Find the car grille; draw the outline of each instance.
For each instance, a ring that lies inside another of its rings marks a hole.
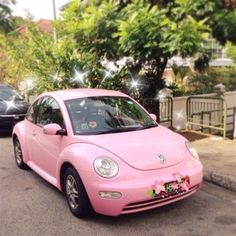
[[[125,206],[122,211],[121,214],[126,214],[128,213],[141,211],[157,207],[160,205],[164,205],[165,203],[166,202],[174,200],[178,200],[178,198],[184,198],[184,196],[190,195],[199,188],[199,184],[195,186],[190,188],[189,191],[185,192],[177,193],[172,193],[166,196],[162,197],[154,198],[149,200],[138,202],[132,203]]]

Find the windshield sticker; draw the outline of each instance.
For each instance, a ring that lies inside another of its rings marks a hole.
[[[82,123],[81,125],[81,129],[84,130],[88,130],[89,128],[88,129],[88,124],[86,123]]]
[[[88,124],[90,128],[96,128],[97,126],[97,125],[96,121],[90,121]]]

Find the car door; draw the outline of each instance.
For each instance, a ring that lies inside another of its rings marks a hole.
[[[30,155],[34,164],[44,172],[44,174],[48,174],[50,178],[51,177],[55,178],[56,174],[56,164],[60,153],[64,145],[64,140],[65,136],[55,135],[48,135],[43,132],[43,127],[48,124],[55,123],[59,125],[63,128],[65,128],[65,126],[61,111],[59,106],[55,99],[51,97],[44,97],[41,102],[35,119],[35,124],[32,130],[31,142],[30,149]]]
[[[35,162],[34,161],[34,157],[31,153],[32,141],[35,131],[36,126],[35,122],[37,114],[40,104],[42,101],[42,99],[40,98],[32,104],[26,115],[25,123],[26,125],[26,134],[27,134],[25,138],[26,139],[26,143],[29,156],[29,161]]]

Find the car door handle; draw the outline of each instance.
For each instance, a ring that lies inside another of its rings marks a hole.
[[[34,130],[32,133],[33,136],[36,136],[36,132]]]

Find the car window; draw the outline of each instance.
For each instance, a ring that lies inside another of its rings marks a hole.
[[[11,87],[6,85],[2,86],[1,84],[0,89],[0,100],[10,101],[14,99],[19,100],[23,100],[23,97],[18,94],[16,90],[15,90]]]
[[[35,123],[35,120],[36,116],[40,103],[42,99],[40,99],[35,102],[33,104],[30,108],[26,116],[26,119],[31,122]]]
[[[55,123],[59,125],[63,128],[65,128],[63,117],[58,104],[55,100],[55,99],[48,97],[47,97],[43,99],[38,111],[38,114],[36,120],[36,124],[43,126],[48,124]]]
[[[81,98],[65,101],[71,120],[73,129],[75,134],[96,134],[118,132],[124,132],[137,130],[149,128],[157,126],[156,122],[154,122],[148,114],[140,106],[130,99],[126,97],[99,96],[101,97],[95,97]]]

